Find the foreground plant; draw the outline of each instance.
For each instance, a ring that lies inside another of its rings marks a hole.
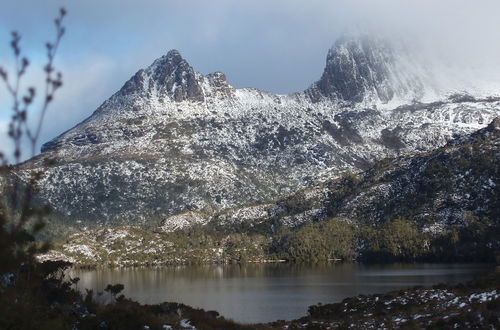
[[[14,68],[10,74],[4,67],[0,67],[0,78],[4,82],[6,93],[12,98],[11,117],[8,128],[8,135],[13,145],[13,152],[11,156],[0,152],[0,328],[15,329],[46,328],[56,329],[65,327],[68,323],[51,306],[72,300],[77,294],[71,288],[75,281],[64,281],[64,270],[70,264],[62,262],[53,262],[37,265],[35,258],[37,254],[48,250],[50,244],[37,242],[35,237],[44,228],[44,221],[49,211],[49,206],[36,206],[34,202],[37,183],[43,174],[39,171],[33,171],[23,178],[17,170],[17,166],[24,156],[24,148],[34,156],[45,116],[57,90],[62,86],[62,74],[54,68],[54,59],[65,31],[63,20],[67,13],[62,7],[55,22],[56,33],[53,41],[46,43],[47,61],[44,67],[45,75],[45,83],[44,90],[41,94],[39,117],[32,127],[28,121],[35,106],[37,92],[34,87],[28,87],[25,91],[21,86],[30,63],[21,50],[21,34],[12,31],[10,44],[14,57]],[[29,147],[24,147],[26,141]]]
[[[33,171],[26,182],[21,179],[20,175],[16,171],[16,166],[21,160],[23,156],[23,145],[27,140],[32,157],[34,156],[37,144],[41,131],[44,118],[57,90],[62,86],[62,74],[56,71],[54,64],[54,59],[65,31],[63,20],[66,15],[65,9],[61,8],[55,22],[56,33],[54,41],[46,43],[47,55],[47,61],[44,67],[45,77],[45,85],[39,111],[40,115],[33,128],[29,125],[28,119],[31,114],[37,93],[35,87],[28,87],[25,91],[20,88],[30,63],[28,59],[22,52],[20,44],[22,35],[14,31],[10,43],[15,62],[12,77],[5,68],[0,67],[0,77],[4,82],[6,89],[12,100],[11,117],[8,129],[8,134],[14,147],[11,159],[14,165],[9,165],[8,156],[0,152],[0,190],[1,194],[0,207],[0,275],[19,270],[20,265],[33,264],[35,255],[48,249],[48,244],[40,244],[35,241],[36,234],[40,232],[44,226],[44,219],[50,210],[48,206],[35,207],[34,202],[36,191],[36,185],[42,174],[40,171]]]

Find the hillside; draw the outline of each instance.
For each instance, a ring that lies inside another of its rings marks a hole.
[[[262,223],[293,227],[309,222],[322,220],[332,217],[344,217],[365,223],[375,225],[400,217],[412,218],[423,230],[443,230],[450,225],[463,225],[467,216],[485,217],[497,222],[500,217],[500,181],[500,119],[496,118],[487,127],[467,136],[459,137],[450,141],[444,146],[435,150],[410,156],[387,158],[377,162],[367,170],[359,173],[347,173],[343,177],[327,180],[319,185],[302,190],[290,196],[271,203],[226,211],[214,216],[210,221],[224,225],[246,223],[248,227],[253,224]]]
[[[494,261],[496,252],[500,250],[500,203],[499,199],[500,157],[500,121],[497,117],[490,125],[470,135],[457,138],[434,151],[379,161],[366,171],[328,180],[316,186],[301,190],[290,196],[276,201],[249,207],[234,208],[211,214],[192,211],[167,218],[157,226],[142,227],[134,226],[107,227],[80,231],[59,243],[56,249],[40,259],[62,259],[83,265],[109,264],[122,266],[129,265],[169,264],[209,262],[257,262],[282,260],[315,262],[333,259],[350,260],[356,259],[422,260],[441,260]]]

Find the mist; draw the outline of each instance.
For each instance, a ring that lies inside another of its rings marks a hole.
[[[497,16],[500,11],[500,2],[492,0],[467,1],[463,0],[418,1],[386,0],[310,0],[306,2],[297,0],[256,0],[170,1],[150,0],[146,1],[122,0],[69,2],[52,0],[19,0],[0,3],[0,65],[12,69],[12,57],[8,46],[11,30],[17,30],[24,36],[21,46],[32,62],[25,86],[34,85],[40,89],[43,85],[44,44],[53,34],[52,21],[59,7],[65,6],[69,13],[65,23],[67,31],[55,64],[64,73],[64,86],[56,95],[54,104],[49,111],[40,142],[45,142],[65,131],[87,117],[107,98],[119,89],[129,77],[172,49],[178,49],[195,69],[205,74],[215,71],[225,71],[230,83],[236,87],[253,87],[277,93],[289,93],[303,90],[319,78],[324,67],[327,51],[339,36],[349,31],[378,34],[388,38],[403,39],[428,63],[442,86],[449,84],[451,89],[474,88],[492,91],[500,90],[500,21]],[[10,114],[10,100],[4,89],[0,88],[0,149],[9,151],[10,145],[5,133]]]

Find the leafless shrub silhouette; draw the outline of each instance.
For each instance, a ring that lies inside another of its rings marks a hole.
[[[54,68],[54,59],[65,31],[63,20],[66,15],[66,10],[61,8],[57,17],[54,22],[56,30],[54,41],[46,43],[47,61],[44,67],[45,77],[45,84],[38,118],[32,128],[28,123],[28,117],[31,113],[36,96],[36,89],[32,87],[22,90],[21,83],[30,64],[29,60],[23,53],[20,45],[21,35],[15,31],[11,33],[12,38],[10,44],[15,60],[12,76],[4,67],[0,67],[0,76],[13,103],[12,108],[12,113],[8,129],[8,135],[14,146],[12,157],[13,165],[9,165],[8,157],[0,151],[0,275],[18,270],[21,265],[32,263],[36,254],[45,251],[50,247],[48,243],[41,244],[35,241],[35,235],[44,228],[44,220],[50,210],[48,206],[35,207],[33,203],[37,184],[42,175],[42,171],[31,171],[28,180],[23,180],[18,172],[18,165],[23,154],[23,141],[28,140],[32,157],[36,154],[36,148],[42,128],[44,119],[49,106],[53,102],[56,91],[62,86],[62,74]]]

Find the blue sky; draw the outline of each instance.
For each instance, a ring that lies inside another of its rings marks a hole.
[[[303,90],[320,77],[324,66],[327,50],[344,31],[359,27],[413,35],[447,55],[452,54],[461,65],[486,65],[490,59],[499,58],[500,24],[497,16],[500,11],[500,1],[494,0],[467,1],[463,0],[378,0],[182,0],[81,0],[2,0],[0,4],[0,65],[9,68],[12,64],[8,46],[10,30],[17,30],[23,35],[22,48],[33,63],[27,80],[39,87],[43,82],[41,64],[44,59],[44,43],[54,35],[52,21],[61,5],[69,11],[65,24],[67,30],[55,65],[63,72],[65,83],[49,113],[41,139],[43,143],[68,129],[87,117],[107,98],[121,87],[129,77],[171,49],[178,49],[196,70],[206,74],[215,71],[224,71],[230,82],[237,87],[254,87],[279,93],[288,93]],[[8,141],[2,133],[9,116],[9,102],[4,89],[0,86],[0,150],[9,150]]]

